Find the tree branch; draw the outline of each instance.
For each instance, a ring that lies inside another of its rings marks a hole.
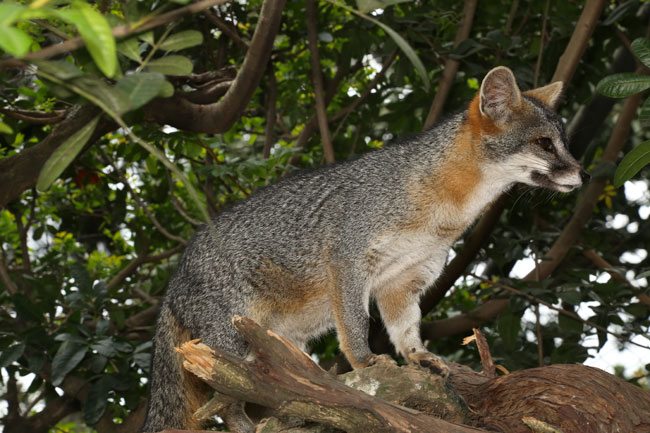
[[[317,18],[316,5],[315,0],[307,0],[306,5],[306,14],[307,24],[308,42],[310,53],[310,58],[312,81],[315,93],[315,100],[316,112],[322,143],[325,161],[329,164],[335,163],[335,159],[331,135],[328,124],[325,98],[323,92],[323,82],[322,73],[318,49]]]
[[[116,287],[129,276],[135,272],[139,266],[146,263],[150,263],[160,261],[170,257],[175,254],[182,252],[185,247],[185,244],[180,244],[175,247],[158,254],[152,256],[144,254],[137,257],[125,267],[114,277],[110,281],[106,286],[106,290],[110,290]]]
[[[56,110],[49,112],[22,109],[11,107],[0,107],[0,112],[10,117],[36,125],[45,125],[58,123],[65,119],[67,112],[66,110]]]
[[[588,45],[592,33],[601,14],[605,4],[605,0],[587,0],[584,7],[571,38],[564,52],[561,56],[551,82],[562,81],[566,86],[571,80],[582,56]]]
[[[219,133],[227,131],[241,115],[257,87],[266,69],[275,37],[280,25],[285,0],[265,0],[260,11],[259,19],[247,54],[239,72],[223,98],[217,102],[207,105],[194,104],[180,95],[175,95],[170,98],[156,99],[145,106],[145,114],[147,119],[188,131],[210,133]]]
[[[329,105],[336,93],[337,88],[347,73],[353,73],[361,69],[362,65],[360,61],[358,62],[348,70],[340,60],[337,64],[337,69],[334,77],[328,82],[325,94],[326,105]],[[295,143],[295,147],[299,149],[305,149],[310,138],[318,130],[318,122],[315,113],[304,125]],[[291,164],[296,164],[299,160],[299,155],[295,155],[290,161]]]
[[[424,129],[429,129],[438,119],[443,109],[444,104],[454,81],[460,62],[454,59],[448,58],[445,62],[444,71],[438,86],[438,90],[435,96],[424,124]],[[458,29],[454,43],[455,48],[461,42],[469,37],[472,23],[478,0],[465,0],[462,19]]]
[[[270,157],[270,152],[275,140],[274,128],[275,128],[277,113],[277,85],[274,68],[270,65],[268,73],[269,78],[268,81],[268,92],[266,104],[266,116],[265,137],[265,141],[263,151],[263,157],[266,158]]]
[[[351,433],[365,433],[369,431],[381,433],[424,432],[468,433],[486,431],[453,423],[373,397],[367,393],[349,387],[321,368],[308,356],[283,337],[261,328],[249,319],[234,316],[233,323],[243,337],[250,345],[256,355],[254,360],[246,361],[224,352],[216,352],[196,341],[185,343],[179,351],[185,356],[184,367],[220,392],[242,401],[248,401],[274,409],[279,415],[300,417],[323,423]]]
[[[9,272],[3,257],[0,257],[0,279],[5,287],[5,288],[10,295],[14,295],[17,291],[17,287],[16,286],[11,279]]]

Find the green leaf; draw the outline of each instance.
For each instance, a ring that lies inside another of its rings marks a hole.
[[[8,125],[1,121],[0,122],[0,133],[9,134],[13,134],[13,129]]]
[[[89,77],[85,77],[76,81],[75,84],[84,91],[94,96],[105,104],[113,113],[120,114],[129,110],[131,105],[131,101],[128,94],[116,87],[112,87],[106,84],[103,80]]]
[[[636,38],[631,44],[632,50],[636,56],[646,67],[650,67],[650,39],[646,38]]]
[[[91,345],[91,348],[101,355],[102,355],[108,358],[112,358],[116,353],[116,348],[113,339],[110,337],[101,340]]]
[[[635,276],[635,280],[641,279],[644,278],[650,277],[650,270],[646,271],[645,271]]]
[[[99,420],[106,410],[108,394],[111,389],[111,385],[112,381],[109,376],[103,376],[93,384],[87,396],[84,406],[84,420],[88,425],[92,425],[99,421]]]
[[[623,159],[619,165],[616,171],[613,184],[617,188],[631,178],[650,162],[650,141],[647,141],[640,144],[629,152]]]
[[[608,76],[604,78],[598,83],[596,88],[598,92],[606,96],[614,98],[625,98],[650,88],[650,77],[634,73],[621,73]]]
[[[157,96],[159,97],[166,98],[173,96],[173,95],[175,91],[174,86],[169,82],[165,80],[165,81],[161,87],[160,91]]]
[[[129,107],[134,110],[144,105],[159,94],[165,82],[164,76],[159,73],[140,73],[127,76],[121,79],[117,82],[116,87],[129,96],[131,102]]]
[[[117,44],[117,51],[125,56],[130,59],[140,63],[142,62],[142,60],[139,49],[139,45],[137,37],[134,37],[124,40]]]
[[[640,110],[639,116],[638,118],[640,123],[644,126],[650,126],[650,97],[644,101]]]
[[[479,51],[480,51],[487,47],[471,39],[466,39],[462,41],[454,48],[449,57],[453,59],[461,59],[469,56]]]
[[[89,139],[97,124],[99,115],[90,122],[85,125],[71,136],[62,144],[58,147],[45,163],[39,175],[36,187],[39,191],[43,191],[49,188],[51,184],[75,158]]]
[[[71,9],[61,11],[62,16],[68,21],[75,25],[86,44],[87,48],[93,59],[101,71],[109,78],[114,76],[117,70],[117,65],[116,44],[110,26],[104,16],[98,12],[88,4],[83,2],[74,2]]]
[[[583,323],[580,321],[562,314],[558,314],[558,324],[559,328],[566,332],[571,333],[581,333],[583,330]]]
[[[606,26],[613,24],[627,15],[637,10],[638,6],[639,5],[632,1],[625,1],[627,2],[620,3],[608,16],[603,23]]]
[[[33,60],[29,60],[36,65],[38,69],[44,72],[62,80],[68,80],[82,76],[83,72],[74,65],[68,62],[64,61]]]
[[[176,55],[171,55],[150,61],[147,65],[148,70],[152,72],[156,72],[168,75],[186,75],[191,73],[193,69],[193,65],[190,59],[184,56]]]
[[[139,34],[137,37],[141,40],[149,44],[150,45],[154,45],[154,35],[152,30]]]
[[[577,290],[567,290],[569,291],[565,291],[558,294],[559,298],[563,300],[565,302],[571,305],[579,305],[582,300],[582,296],[580,292]]]
[[[4,350],[0,356],[0,368],[6,367],[19,359],[23,354],[26,346],[25,343],[18,343],[11,346]]]
[[[617,167],[615,163],[611,161],[602,161],[597,163],[595,167],[594,167],[588,172],[594,178],[601,178],[612,179],[614,176]]]
[[[6,29],[2,28],[9,26],[19,19],[19,18],[24,11],[26,11],[26,7],[22,5],[16,3],[10,2],[2,2],[0,5],[0,32],[2,32]]]
[[[10,54],[16,57],[21,57],[27,54],[32,43],[32,39],[26,32],[14,27],[0,27],[0,48]]]
[[[357,6],[360,12],[366,13],[370,12],[376,9],[384,9],[389,6],[400,3],[410,1],[412,0],[356,0]]]
[[[85,344],[66,341],[61,344],[52,362],[52,384],[56,386],[60,385],[67,374],[75,368],[83,359],[89,347]]]
[[[166,51],[177,51],[194,46],[199,45],[203,42],[203,36],[201,32],[194,30],[187,30],[171,35],[159,45],[159,49]]]

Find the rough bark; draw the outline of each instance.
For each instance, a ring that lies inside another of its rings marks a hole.
[[[232,322],[251,347],[256,359],[248,361],[217,351],[195,341],[185,343],[179,351],[185,356],[185,367],[221,393],[241,401],[251,402],[272,409],[275,417],[260,423],[256,432],[328,432],[335,428],[350,432],[486,432],[521,433],[535,431],[560,431],[564,433],[650,432],[650,393],[645,391],[601,370],[579,365],[555,365],[516,372],[497,377],[485,342],[477,331],[486,373],[477,373],[465,366],[451,363],[451,374],[447,383],[441,378],[418,368],[384,363],[351,372],[338,377],[323,370],[309,357],[284,338],[261,328],[249,319],[236,317]],[[311,421],[311,425],[297,424],[295,417]],[[294,417],[292,422],[281,421],[287,417]]]

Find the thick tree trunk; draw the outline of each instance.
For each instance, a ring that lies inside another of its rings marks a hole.
[[[195,341],[185,343],[179,351],[185,356],[185,367],[222,394],[270,408],[277,417],[296,417],[318,423],[316,427],[289,426],[274,417],[259,425],[257,432],[281,432],[330,431],[334,428],[350,432],[499,432],[510,433],[539,432],[584,433],[627,432],[650,433],[650,394],[616,377],[597,369],[579,365],[558,365],[521,371],[495,377],[489,364],[484,375],[461,365],[451,364],[452,373],[447,384],[441,379],[415,367],[384,364],[354,371],[338,377],[323,370],[309,357],[283,337],[262,329],[249,319],[236,317],[233,322],[255,353],[254,361],[245,361],[225,353],[221,353]]]

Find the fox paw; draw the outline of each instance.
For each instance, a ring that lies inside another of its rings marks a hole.
[[[417,352],[408,354],[408,360],[410,364],[418,366],[418,367],[428,369],[431,373],[436,374],[444,378],[448,378],[450,372],[449,368],[441,358],[429,352]]]
[[[377,365],[397,365],[396,361],[392,359],[393,358],[386,354],[379,354],[381,355],[373,354],[371,358],[368,361],[365,366],[367,367]]]

